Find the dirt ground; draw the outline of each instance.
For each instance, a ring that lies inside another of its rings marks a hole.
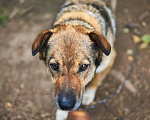
[[[39,60],[38,55],[32,58],[31,50],[31,46],[33,41],[37,34],[46,29],[50,28],[53,19],[63,1],[57,0],[37,0],[39,1],[31,0],[0,0],[0,8],[4,10],[5,14],[9,15],[9,19],[4,25],[0,26],[0,96],[0,120],[34,120],[32,119],[41,120],[49,120],[54,119],[54,116],[56,109],[54,102],[53,102],[51,82],[46,72],[45,64]],[[96,102],[105,98],[115,90],[118,88],[118,87],[126,77],[134,61],[134,57],[137,45],[132,41],[132,37],[134,34],[134,32],[124,33],[124,28],[127,24],[134,23],[141,27],[142,34],[150,34],[150,0],[118,0],[117,10],[116,14],[117,32],[117,38],[115,44],[117,55],[115,63],[102,85],[98,89],[95,100]],[[150,53],[150,49],[149,49],[139,52],[137,63],[133,72],[126,85],[119,94],[113,96],[112,99],[96,108],[89,111],[89,115],[95,120],[150,120]],[[128,48],[132,50],[134,54],[128,55],[127,53]],[[147,15],[140,21],[140,16],[147,13]]]

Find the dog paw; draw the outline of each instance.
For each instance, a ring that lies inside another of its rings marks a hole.
[[[56,112],[56,120],[66,120],[68,116],[68,111],[63,111],[58,109]]]
[[[88,88],[84,91],[86,92],[83,94],[82,104],[84,105],[88,105],[93,102],[93,101],[95,97],[96,89],[92,89]]]

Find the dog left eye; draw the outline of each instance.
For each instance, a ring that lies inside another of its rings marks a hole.
[[[55,64],[50,64],[51,68],[55,71],[58,71],[59,67],[59,65],[54,63]]]
[[[84,64],[82,65],[81,65],[79,70],[81,71],[81,72],[86,70],[88,67],[88,65]]]

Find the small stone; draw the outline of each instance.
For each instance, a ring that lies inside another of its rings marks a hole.
[[[130,30],[128,28],[124,28],[123,31],[125,33],[129,33]]]
[[[129,10],[128,9],[124,9],[124,13],[127,14],[129,13]]]
[[[20,2],[21,4],[25,2],[25,0],[20,0]]]
[[[144,20],[142,23],[143,28],[144,27],[148,26],[147,25],[147,24]]]
[[[109,95],[108,91],[105,91],[105,95],[109,96],[107,95]]]
[[[18,119],[21,119],[21,116],[19,115],[17,115]]]
[[[43,119],[44,118],[50,116],[50,113],[44,113],[40,115]]]
[[[134,59],[132,56],[128,56],[128,61],[132,62]]]
[[[21,89],[22,87],[22,90],[25,86],[23,82],[20,86]]]
[[[140,83],[139,88],[142,88],[144,86],[141,84]]]
[[[12,104],[11,103],[7,103],[8,108],[9,107],[12,107]]]
[[[133,50],[132,49],[128,49],[126,52],[127,55],[132,55],[133,54]]]
[[[50,19],[51,18],[51,14],[44,14],[43,18],[46,19]]]

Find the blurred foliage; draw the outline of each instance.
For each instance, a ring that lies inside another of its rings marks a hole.
[[[142,40],[143,42],[140,46],[141,49],[147,49],[149,47],[150,41],[150,34],[145,34],[142,36]]]
[[[150,43],[150,34],[146,34],[142,36],[143,43],[144,42]]]
[[[144,50],[142,49],[148,49],[149,48],[150,40],[150,34],[145,34],[141,37],[135,35],[134,34],[132,38],[133,38],[134,43],[142,43],[140,45],[140,49]]]
[[[4,14],[4,9],[0,9],[0,25],[4,25],[8,19],[8,15]]]

